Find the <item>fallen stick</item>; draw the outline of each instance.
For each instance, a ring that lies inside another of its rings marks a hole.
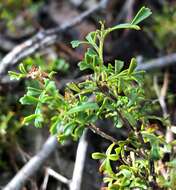
[[[21,188],[28,179],[32,176],[41,168],[44,163],[48,158],[54,151],[56,148],[58,144],[58,142],[56,136],[52,136],[50,137],[49,137],[43,146],[40,152],[30,159],[29,161],[16,175],[5,187],[3,190],[20,190]]]
[[[44,180],[42,185],[41,190],[46,190],[47,188],[48,183],[49,179],[50,176],[54,178],[64,184],[67,184],[67,186],[70,182],[70,180],[60,174],[56,172],[52,169],[48,167],[46,169]]]
[[[137,70],[140,70],[151,71],[163,68],[168,67],[172,65],[176,64],[176,53],[172,53],[174,54],[165,55],[167,56],[161,56],[163,57],[153,59],[149,61],[147,61],[138,65],[137,68]]]
[[[72,179],[70,184],[69,185],[69,190],[81,190],[81,188],[83,172],[85,164],[86,155],[87,151],[88,143],[86,139],[87,131],[87,129],[86,129],[80,139],[78,145],[76,156],[75,165],[74,167]]]

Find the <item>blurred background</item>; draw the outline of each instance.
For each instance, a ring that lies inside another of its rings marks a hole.
[[[106,40],[104,52],[104,58],[106,63],[119,59],[125,61],[125,67],[128,67],[131,58],[136,57],[139,65],[146,64],[150,64],[153,59],[152,65],[161,61],[165,66],[154,68],[152,67],[146,71],[145,80],[146,97],[156,103],[151,107],[155,115],[162,116],[170,115],[169,119],[173,126],[176,125],[175,114],[176,116],[176,100],[175,95],[176,91],[176,68],[174,64],[176,61],[176,31],[176,2],[172,0],[109,0],[106,7],[92,12],[87,18],[82,20],[79,24],[57,34],[57,40],[53,43],[46,44],[38,49],[29,56],[24,57],[12,65],[9,65],[7,70],[16,70],[18,63],[23,62],[33,62],[41,67],[44,71],[49,72],[53,70],[57,72],[55,80],[58,88],[62,91],[66,83],[70,81],[80,79],[82,75],[90,73],[80,72],[77,66],[78,62],[82,60],[85,51],[87,47],[83,46],[73,50],[70,44],[71,40],[83,40],[88,33],[95,30],[99,27],[99,21],[104,21],[107,27],[130,21],[139,9],[143,6],[149,7],[152,11],[153,15],[142,24],[142,31],[136,31],[124,30],[115,32],[109,36]],[[23,106],[19,103],[19,98],[24,94],[28,81],[23,80],[19,81],[10,81],[7,72],[0,73],[0,190],[4,187],[20,169],[24,165],[28,162],[31,157],[37,154],[45,142],[49,135],[48,125],[39,130],[32,126],[23,126],[22,122],[23,118],[31,112],[30,108]],[[39,32],[44,31],[71,23],[75,17],[79,17],[84,11],[90,10],[101,2],[97,0],[0,0],[0,60],[15,47],[29,39]],[[46,187],[43,185],[46,178],[46,168],[52,168],[57,172],[71,180],[74,167],[78,143],[71,140],[63,145],[58,145],[52,154],[36,173],[29,179],[22,189],[25,190],[35,190],[39,189],[60,190],[68,189],[68,187],[54,177],[50,176]],[[98,166],[101,164],[91,158],[91,153],[95,151],[104,151],[110,143],[88,131],[86,140],[88,145],[82,180],[82,190],[98,190],[102,185],[102,176],[98,172]],[[100,122],[99,126],[109,126],[106,130],[116,138],[120,139],[126,136],[126,132],[122,130],[117,131],[111,128],[111,123],[104,122]],[[167,89],[163,95],[165,99],[166,107],[164,112],[159,103],[159,95],[156,88],[162,89],[163,88]],[[46,121],[50,119],[48,115]]]

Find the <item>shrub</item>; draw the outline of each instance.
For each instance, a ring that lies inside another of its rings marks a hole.
[[[27,87],[27,92],[20,100],[21,104],[32,105],[34,109],[34,113],[24,118],[24,124],[34,122],[35,127],[41,127],[46,124],[50,126],[50,133],[57,136],[59,141],[62,143],[71,137],[76,140],[81,136],[85,128],[88,128],[112,143],[107,149],[106,153],[97,152],[92,154],[93,159],[101,159],[102,163],[99,169],[104,175],[104,181],[107,185],[106,189],[114,190],[118,189],[122,190],[129,189],[146,189],[175,188],[175,172],[176,163],[174,159],[162,161],[162,159],[166,153],[172,154],[171,150],[175,144],[175,140],[168,145],[163,136],[157,134],[157,129],[150,125],[150,118],[154,118],[149,111],[149,106],[145,101],[145,94],[143,86],[143,80],[144,72],[136,69],[137,64],[135,59],[132,58],[128,68],[124,70],[124,61],[116,60],[112,63],[104,64],[103,49],[105,39],[111,32],[122,29],[129,29],[140,30],[139,23],[149,16],[151,12],[148,8],[142,7],[132,21],[133,22],[118,25],[110,28],[105,28],[103,22],[100,23],[101,28],[88,34],[85,41],[74,41],[71,43],[74,48],[82,44],[87,44],[90,46],[84,56],[84,58],[79,64],[80,71],[88,70],[92,72],[84,82],[72,83],[67,84],[64,94],[60,93],[52,79],[53,72],[48,73],[44,71],[34,63],[30,64],[20,64],[19,68],[20,73],[10,72],[12,78],[18,79],[23,78],[27,78],[32,81],[32,85]],[[128,129],[129,133],[125,140],[118,140],[102,131],[102,129],[96,126],[96,121],[105,119],[111,119],[117,131],[120,128]]]

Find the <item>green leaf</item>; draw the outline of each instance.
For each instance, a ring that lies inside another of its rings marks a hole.
[[[119,94],[123,91],[124,87],[124,82],[122,78],[123,77],[119,77],[118,84],[118,94]]]
[[[97,56],[97,54],[93,49],[89,48],[88,47],[86,54],[87,54],[91,57]]]
[[[34,59],[30,57],[27,58],[23,61],[25,65],[30,65],[30,66],[34,64]]]
[[[122,169],[118,174],[118,176],[122,174],[123,176],[130,179],[131,175],[132,175],[131,171],[126,169]]]
[[[103,180],[104,183],[112,183],[113,179],[112,177],[104,177]],[[119,187],[118,185],[116,189],[112,189],[112,185],[109,190],[117,190],[117,188]],[[113,187],[114,187],[114,186],[113,185]]]
[[[143,131],[142,134],[145,139],[146,140],[150,142],[151,148],[150,155],[153,160],[159,160],[161,156],[160,153],[160,149],[159,145],[160,141],[159,139],[155,134]]]
[[[90,64],[86,63],[88,62],[82,61],[78,63],[78,65],[81,71],[88,69],[93,69],[92,65],[89,63]]]
[[[124,65],[124,62],[119,60],[115,60],[115,74],[118,74],[122,69]]]
[[[10,75],[10,79],[13,80],[20,80],[20,79],[25,77],[26,75],[19,73],[11,71],[9,71],[8,74]]]
[[[159,140],[155,134],[144,131],[142,131],[142,133],[143,137],[147,139],[151,144],[155,144],[155,143],[159,142]]]
[[[114,124],[116,128],[120,128],[123,127],[123,124],[119,118],[118,117]]]
[[[34,105],[38,103],[40,101],[38,99],[32,96],[26,95],[25,95],[21,98],[19,99],[21,100],[19,100],[21,104]]]
[[[91,64],[92,66],[93,60],[92,54],[91,57],[87,52],[85,55],[85,61],[87,64]]]
[[[75,40],[71,42],[72,48],[76,48],[77,47],[81,44],[85,43],[87,42]]]
[[[97,53],[92,49],[90,48],[89,47],[86,53],[85,52],[84,60],[80,62],[79,62],[78,66],[79,66],[81,71],[87,69],[91,69],[93,70],[95,66],[99,64],[99,61]]]
[[[121,151],[121,147],[117,147],[119,148],[115,148],[116,155],[119,155]]]
[[[34,120],[38,117],[40,117],[40,115],[38,114],[33,114],[29,116],[28,116],[23,119],[23,124],[27,124]]]
[[[31,87],[27,87],[27,95],[30,96],[36,96],[41,94],[42,92],[42,90],[35,88]]]
[[[54,116],[54,118],[53,116],[51,120],[52,122],[50,129],[50,132],[52,135],[57,134],[58,130],[60,124],[61,126],[60,118],[58,116]]]
[[[56,60],[51,63],[53,63],[52,66],[52,70],[55,70],[65,72],[68,70],[69,66],[69,65],[64,59],[58,58],[60,59],[56,59]],[[51,75],[50,73],[49,75]]]
[[[39,115],[38,116],[37,118],[36,116],[34,123],[35,127],[40,128],[42,127],[42,123],[44,119],[43,118],[42,116],[41,105],[42,104],[38,103],[36,109],[35,110],[35,114]]]
[[[101,106],[97,112],[97,115],[100,115],[107,107],[109,98],[108,100],[107,96],[106,99],[105,97]]]
[[[105,161],[105,172],[109,174],[109,175],[113,174],[113,171],[111,166],[110,161],[111,160],[107,159]]]
[[[83,103],[82,104],[82,105],[77,106],[70,109],[67,113],[67,114],[71,114],[84,111],[91,110],[97,110],[99,107],[97,103],[87,102]]]
[[[26,74],[27,74],[27,72],[22,62],[20,65],[19,63],[19,69],[21,73]]]
[[[46,79],[44,80],[45,84],[45,90],[48,92],[53,93],[58,90],[56,88],[55,82],[48,79]]]
[[[146,184],[144,184],[144,182],[139,178],[135,178],[135,179],[131,181],[130,187],[133,189],[147,190],[148,188]]]
[[[74,139],[75,140],[76,140],[83,134],[84,128],[85,127],[77,127],[74,131],[74,133],[72,135]]]
[[[72,90],[76,92],[80,92],[81,91],[75,83],[71,82],[72,83],[67,83],[67,86]]]
[[[93,45],[93,46],[96,45],[96,32],[90,32],[86,37],[86,39],[89,43]]]
[[[111,153],[115,145],[115,143],[112,143],[108,148],[106,152],[106,154],[108,157]]]
[[[134,71],[137,66],[137,63],[135,58],[132,58],[130,64],[128,71],[128,74],[130,74]]]
[[[119,159],[119,155],[115,154],[112,154],[108,156],[108,159],[113,161],[117,161]]]
[[[138,12],[132,21],[131,24],[135,24],[135,25],[139,23],[151,15],[152,13],[150,9],[145,7],[142,7]]]
[[[53,71],[51,71],[48,75],[48,76],[51,80],[56,73],[57,75],[57,72]]]
[[[105,159],[106,157],[106,155],[102,153],[96,152],[92,154],[92,158],[95,159]]]
[[[124,114],[127,120],[129,121],[130,125],[132,125],[134,127],[136,124],[136,119],[135,119],[133,114],[128,112],[127,110],[125,113],[124,111]]]
[[[64,129],[64,134],[67,135],[71,135],[76,126],[76,123],[75,122],[71,122],[67,124],[66,125]]]
[[[160,158],[160,148],[158,144],[159,143],[155,143],[150,145],[152,146],[151,150],[151,155],[150,153],[152,160],[159,160]]]
[[[57,138],[60,143],[63,144],[66,140],[70,139],[68,138],[70,137],[64,134],[58,134]]]
[[[97,121],[98,117],[95,115],[90,115],[86,118],[87,122],[91,123],[95,123]]]
[[[34,126],[37,128],[42,128],[42,124],[43,120],[42,114],[38,114],[39,117],[36,117],[34,121]]]

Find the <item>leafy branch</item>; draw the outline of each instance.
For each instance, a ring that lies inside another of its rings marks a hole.
[[[132,58],[128,68],[124,70],[124,62],[120,60],[116,60],[112,63],[105,64],[103,52],[104,42],[107,35],[116,30],[127,29],[140,30],[139,23],[152,14],[149,8],[142,7],[131,22],[122,24],[106,29],[103,23],[100,23],[101,28],[86,35],[85,41],[74,41],[71,43],[74,48],[82,44],[87,44],[90,46],[84,56],[84,59],[78,64],[81,71],[86,70],[92,71],[92,75],[86,80],[79,83],[72,82],[67,84],[64,93],[59,92],[53,79],[53,72],[47,73],[40,67],[33,63],[29,64],[19,64],[19,73],[13,72],[9,72],[12,78],[18,79],[27,78],[31,80],[31,85],[27,87],[27,92],[20,100],[21,104],[31,105],[34,110],[30,115],[24,118],[24,124],[34,123],[35,127],[41,127],[45,125],[49,125],[51,134],[56,135],[59,141],[63,143],[70,138],[76,141],[87,127],[102,137],[112,142],[105,153],[93,153],[92,156],[95,159],[102,159],[103,161],[99,170],[105,174],[104,180],[109,190],[138,188],[143,189],[150,189],[154,187],[164,187],[169,179],[165,179],[161,180],[161,176],[157,169],[158,161],[162,159],[163,155],[171,149],[170,145],[166,143],[165,139],[157,134],[155,129],[150,129],[150,118],[148,115],[148,108],[145,104],[145,93],[143,89],[143,80],[144,72],[136,69],[137,65],[136,60]],[[130,131],[126,140],[118,140],[105,133],[102,129],[95,126],[98,120],[108,119],[112,121],[117,130],[123,127],[128,127]]]

